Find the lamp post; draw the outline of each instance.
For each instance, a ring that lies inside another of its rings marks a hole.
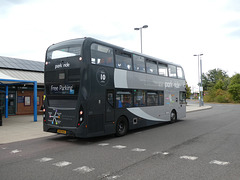
[[[144,26],[138,28],[134,28],[134,30],[140,30],[140,34],[141,48],[141,54],[142,52],[142,29],[144,28],[148,28],[148,25],[144,25]]]
[[[198,56],[198,79],[199,93],[200,97],[199,98],[199,106],[203,106],[204,105],[203,102],[203,94],[202,79],[202,61],[201,56],[204,54],[196,54],[193,56]],[[199,70],[200,72],[200,83],[199,80]],[[199,68],[200,66],[200,70]]]

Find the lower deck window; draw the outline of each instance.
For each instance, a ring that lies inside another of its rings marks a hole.
[[[119,108],[125,108],[132,107],[132,95],[131,91],[117,91],[116,96],[116,107]]]
[[[142,90],[134,90],[134,106],[137,107],[146,106],[146,92]]]
[[[158,105],[158,93],[156,92],[147,92],[147,106],[154,106]]]
[[[122,108],[137,107],[156,106],[163,106],[164,104],[164,91],[152,91],[142,90],[138,90],[134,89],[136,90],[117,90],[114,98],[116,102],[112,102],[113,96],[114,96],[113,91],[107,91],[107,99],[108,103],[117,108]]]

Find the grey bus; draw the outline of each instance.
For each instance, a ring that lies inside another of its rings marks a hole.
[[[79,38],[65,41],[52,45],[47,49],[45,65],[45,97],[44,106],[43,131],[69,135],[82,138],[114,134],[117,136],[124,136],[129,130],[154,125],[163,122],[175,122],[178,118],[182,118],[186,116],[186,92],[184,72],[181,66],[170,62],[139,53],[92,38]]]

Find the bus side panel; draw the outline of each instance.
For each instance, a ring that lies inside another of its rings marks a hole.
[[[91,65],[90,69],[91,79],[91,83],[90,94],[88,104],[88,133],[92,133],[97,132],[102,134],[107,134],[115,132],[115,130],[112,128],[113,124],[112,122],[105,126],[106,120],[106,103],[108,103],[106,100],[106,96],[107,89],[113,89],[113,68],[111,68],[95,65]],[[113,129],[110,132],[109,128]]]

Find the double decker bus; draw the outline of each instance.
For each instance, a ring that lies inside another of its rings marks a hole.
[[[119,136],[123,136],[130,130],[153,125],[163,122],[175,122],[178,118],[182,118],[186,116],[186,90],[184,72],[181,66],[170,62],[139,53],[92,38],[79,38],[65,41],[52,45],[47,49],[45,65],[45,94],[43,126],[43,131],[63,134],[78,137],[91,137],[112,134]]]

